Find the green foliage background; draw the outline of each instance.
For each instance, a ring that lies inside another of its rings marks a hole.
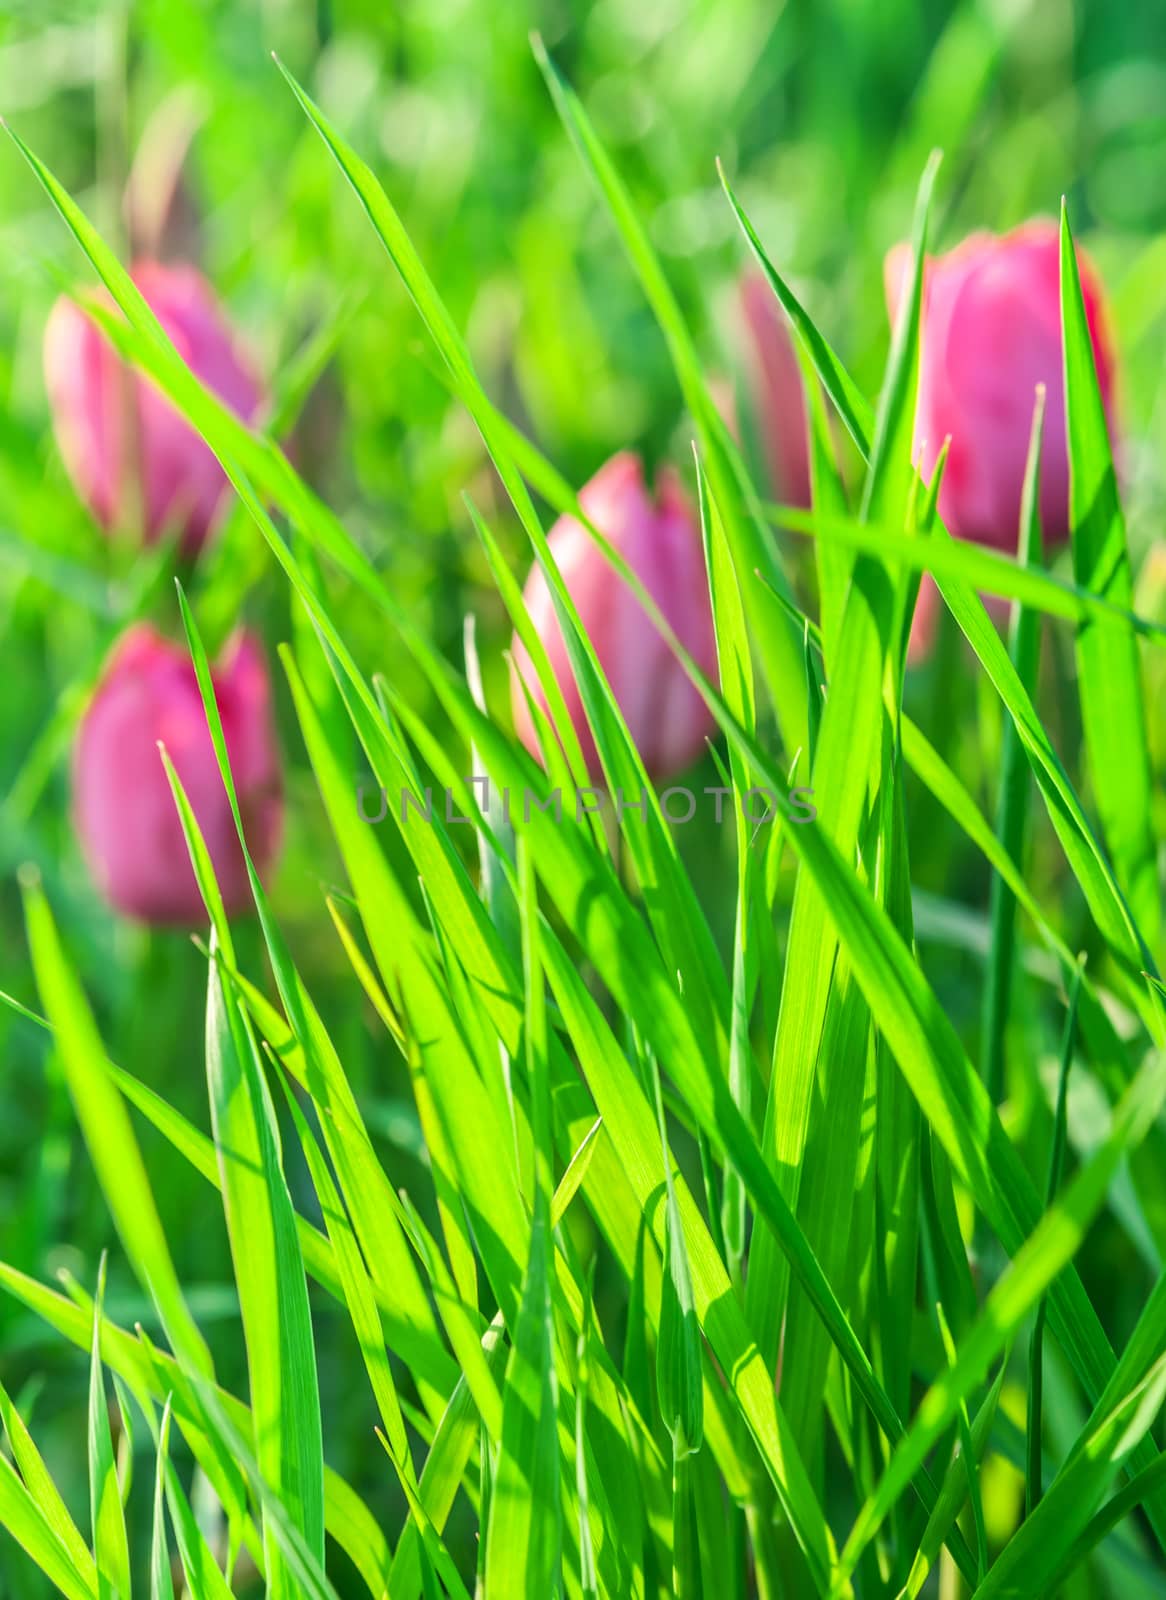
[[[384,183],[470,350],[487,393],[576,486],[623,446],[686,464],[693,429],[656,322],[542,80],[527,37],[535,29],[587,107],[633,198],[709,373],[735,383],[749,451],[757,459],[732,288],[747,252],[714,170],[719,156],[767,250],[868,396],[878,393],[888,349],[881,260],[909,230],[914,195],[930,149],[946,151],[931,227],[936,247],[1059,209],[1061,194],[1108,287],[1121,362],[1122,476],[1140,610],[1166,612],[1166,596],[1146,574],[1166,505],[1166,36],[1154,6],[833,0],[567,3],[266,3],[7,4],[0,11],[0,110],[113,244],[125,248],[121,193],[135,149],[177,105],[198,120],[186,173],[203,264],[281,394],[294,401],[304,353],[328,356],[291,436],[295,464],[364,548],[399,605],[447,658],[461,662],[463,616],[475,614],[490,703],[504,705],[508,622],[461,496],[469,488],[516,571],[527,568],[526,538],[375,234],[269,58],[274,49]],[[13,146],[0,152],[0,925],[0,988],[36,1008],[15,868],[35,862],[110,1054],[205,1129],[202,1034],[207,964],[185,937],[118,924],[88,886],[69,823],[67,741],[85,686],[126,617],[140,563],[100,538],[70,489],[51,437],[39,354],[54,295],[90,271]],[[261,628],[272,655],[288,789],[288,837],[271,902],[392,1177],[437,1229],[432,1183],[406,1067],[359,992],[320,893],[345,879],[273,648],[305,631],[256,528],[237,511],[219,549],[190,579],[191,605],[211,650],[240,615]],[[0,1260],[47,1282],[62,1268],[92,1290],[102,1249],[111,1248],[106,1311],[121,1327],[157,1326],[118,1246],[57,1065],[26,1019],[0,1009]],[[944,1009],[975,1056],[988,943],[989,867],[937,803],[909,779],[910,853],[921,961]],[[214,1198],[147,1128],[140,1136],[174,1263],[226,1389],[248,1388],[227,1234]],[[76,1516],[85,1505],[87,1363],[35,1317],[0,1299],[0,1380],[32,1415],[38,1443]],[[950,623],[933,662],[908,677],[905,705],[989,817],[994,814],[1004,717]],[[371,1404],[344,1307],[312,1295],[327,1457],[390,1529],[401,1526],[406,1502],[370,1432]],[[1039,1188],[1049,1154],[1063,1010],[1035,951],[1015,997],[1005,1124]],[[1124,1173],[1078,1257],[1084,1283],[1120,1351],[1156,1275],[1156,1245]],[[353,654],[463,753],[422,672],[362,595],[335,584],[332,612]],[[1026,876],[1069,947],[1103,960],[1100,937],[1043,814]],[[1050,740],[1078,775],[1081,731],[1070,626],[1048,622],[1038,703]],[[733,831],[702,824],[679,842],[731,971]],[[621,1350],[628,1290],[578,1203],[567,1222],[581,1260],[597,1254],[596,1313],[612,1350]],[[1014,1438],[984,1468],[986,1512],[994,1545],[1016,1526],[1022,1460]],[[1166,669],[1149,653],[1146,678],[1158,838],[1165,822]],[[1053,1352],[1045,1391],[1049,1436],[1067,1448],[1085,1415],[1065,1362]],[[1162,1592],[1139,1530],[1135,1568],[1089,1567],[1074,1594]],[[1095,1147],[1105,1118],[1102,1092],[1086,1073],[1070,1094],[1068,1141],[1075,1160]],[[24,1558],[0,1541],[0,1591],[22,1597],[47,1592]],[[463,1494],[445,1538],[464,1572],[473,1570],[475,1515]],[[701,1186],[696,1144],[681,1115],[671,1137],[695,1194]],[[236,928],[241,970],[267,972],[258,925]],[[850,1490],[831,1456],[825,1506],[849,1527]],[[181,634],[170,583],[146,598],[148,613]],[[319,1216],[305,1165],[286,1164],[294,1203]],[[811,593],[812,545],[788,539],[789,566]],[[1003,1409],[1023,1428],[1022,1372],[1010,1371]],[[786,859],[779,897],[784,937],[795,867]],[[400,844],[384,832],[389,859],[411,881]],[[985,1245],[985,1284],[1004,1259]],[[139,1472],[148,1479],[153,1453],[142,1435]],[[342,1569],[339,1593],[362,1592]]]

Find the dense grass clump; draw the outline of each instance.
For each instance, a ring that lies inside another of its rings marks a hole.
[[[274,62],[250,106],[259,161],[278,127],[294,209],[318,230],[329,279],[306,295],[307,238],[275,264],[229,253],[238,214],[201,211],[184,175],[201,110],[182,100],[142,138],[122,214],[82,193],[58,146],[12,120],[7,161],[31,174],[27,215],[68,244],[91,281],[50,315],[44,380],[59,445],[35,473],[15,463],[13,615],[2,648],[54,684],[36,728],[8,711],[4,840],[14,885],[3,1041],[22,1151],[1,1134],[0,1567],[5,1593],[89,1600],[594,1597],[1159,1595],[1166,1586],[1166,1279],[1166,988],[1163,984],[1162,607],[1137,356],[1122,399],[1122,316],[1137,322],[1138,276],[1111,309],[1101,268],[1073,243],[1076,210],[937,253],[976,108],[924,95],[883,176],[902,242],[886,259],[890,338],[844,362],[827,296],[795,285],[751,160],[747,96],[724,163],[680,140],[709,183],[688,212],[647,205],[632,106],[596,121],[561,69],[569,39],[498,50],[529,98],[528,135],[567,202],[482,245],[524,261],[529,322],[498,382],[507,295],[470,286],[457,181],[444,170],[455,250],[391,168],[411,107],[364,117],[376,83],[319,8],[316,71]],[[757,388],[731,395],[684,229],[710,232],[737,280]],[[308,332],[260,382],[245,288],[280,267]],[[193,255],[203,227],[237,291],[233,316],[192,266],[141,265],[147,253]],[[996,59],[963,9],[940,40],[954,63]],[[605,336],[591,303],[646,353],[639,373],[587,346]],[[953,179],[918,134],[930,117],[953,137]],[[43,538],[37,518],[75,496],[75,526]],[[123,21],[120,41],[157,51],[172,35]],[[589,289],[591,234],[601,235],[605,295]],[[924,83],[955,92],[938,46]]]

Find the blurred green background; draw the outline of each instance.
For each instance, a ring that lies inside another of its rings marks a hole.
[[[663,341],[546,94],[527,41],[536,29],[584,99],[633,192],[709,366],[737,386],[745,433],[751,430],[733,288],[744,248],[714,171],[721,157],[768,248],[868,393],[877,389],[887,345],[882,256],[906,232],[915,185],[930,148],[945,149],[935,233],[937,245],[1057,210],[1062,192],[1109,289],[1121,363],[1122,465],[1136,568],[1159,537],[1166,494],[1166,34],[1160,5],[1001,0],[951,6],[931,0],[610,0],[523,5],[520,0],[233,0],[102,5],[4,2],[0,10],[0,110],[127,254],[124,189],[136,156],[140,197],[163,193],[159,169],[188,149],[166,248],[199,260],[295,421],[294,457],[447,652],[459,655],[464,614],[477,614],[492,701],[503,706],[505,629],[461,500],[469,486],[521,571],[526,560],[467,418],[449,400],[412,310],[372,232],[269,60],[275,49],[381,176],[462,328],[491,395],[577,484],[622,446],[685,462],[689,432]],[[115,920],[89,887],[69,826],[68,743],[75,712],[141,581],[142,560],[100,536],[71,489],[52,440],[41,369],[42,334],[51,299],[81,272],[80,256],[12,147],[0,145],[0,987],[32,1003],[14,869],[28,859],[40,865],[114,1055],[206,1126],[201,1066],[202,961],[184,935],[150,933]],[[90,1284],[111,1231],[42,1036],[0,1008],[0,1258],[45,1279],[64,1266]],[[392,1051],[366,1016],[321,905],[320,885],[341,878],[279,682],[288,793],[288,837],[274,892],[296,954],[404,1186],[417,1174],[418,1133]],[[912,819],[912,856],[928,970],[961,1026],[975,1034],[987,876],[940,815],[921,801]],[[142,1134],[168,1233],[228,1385],[244,1373],[221,1218],[147,1132]],[[991,812],[1000,714],[948,637],[908,693],[929,734]],[[218,639],[241,617],[261,627],[270,649],[298,626],[258,539],[238,515],[189,579],[203,627]],[[86,1363],[0,1301],[0,1376],[17,1393],[32,1371],[52,1376],[35,1404],[40,1438],[54,1467],[81,1472]],[[320,1306],[321,1374],[330,1459],[377,1507],[390,1493],[368,1435],[341,1313]],[[1048,629],[1042,709],[1059,750],[1077,748],[1071,638]],[[425,695],[382,623],[337,585],[337,613],[366,665]],[[682,841],[726,934],[731,905],[715,905],[732,839],[711,829]],[[1039,1055],[1053,1048],[1056,1021],[1026,989],[1018,1016]],[[1142,1270],[1106,1262],[1117,1321],[1137,1306]],[[37,1593],[30,1570],[0,1542],[0,1592]],[[178,631],[169,573],[160,572],[144,607],[163,627]],[[145,1312],[114,1259],[110,1311],[124,1323]],[[1045,883],[1061,873],[1060,856],[1042,834],[1032,871]],[[1166,742],[1163,683],[1150,701],[1160,764]],[[1067,938],[1082,910],[1066,899]]]

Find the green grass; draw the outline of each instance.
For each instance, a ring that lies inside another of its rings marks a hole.
[[[986,219],[975,142],[1018,167],[1009,205],[1035,210],[1047,156],[1003,65],[1029,57],[970,6],[898,41],[914,75],[893,125],[837,97],[863,77],[846,32],[743,5],[738,38],[705,7],[629,67],[630,23],[599,8],[589,28],[526,38],[473,12],[438,39],[416,17],[312,18],[318,50],[235,19],[218,48],[199,13],[122,19],[130,82],[171,84],[191,62],[209,90],[210,243],[228,286],[270,315],[286,280],[288,324],[266,424],[247,429],[188,370],[132,284],[107,181],[88,193],[76,150],[33,101],[9,126],[33,303],[80,267],[107,292],[94,317],[217,453],[238,497],[222,539],[199,563],[95,548],[25,395],[18,339],[1,457],[16,556],[1,644],[34,709],[3,708],[2,842],[19,889],[1,906],[6,1094],[26,1146],[0,1132],[0,1587],[79,1600],[637,1597],[1152,1596],[1166,1592],[1166,1354],[1161,714],[1166,623],[1136,581],[1161,508],[1152,483],[1115,460],[1105,428],[1068,227],[1094,203],[1095,169],[1060,172],[1072,551],[1045,565],[1035,483],[1051,420],[1037,403],[1016,559],[953,540],[912,460],[924,254]],[[244,831],[208,662],[237,617],[251,619],[277,662],[290,835],[285,863],[266,885],[246,856],[257,915],[229,920],[193,809],[162,752],[207,915],[193,939],[115,926],[81,877],[68,821],[64,756],[105,647],[139,614],[184,633],[240,840]],[[627,443],[680,463],[699,507],[719,666],[708,682],[599,528],[595,548],[656,619],[719,729],[699,778],[732,791],[723,826],[669,824],[546,537],[598,459]],[[712,280],[755,262],[794,326],[809,404],[813,509],[774,505],[751,435],[723,418]],[[387,92],[359,61],[381,23],[429,95],[483,73],[481,148],[496,125],[523,154],[483,153],[480,189],[441,117],[425,183],[400,171],[405,122],[436,113]],[[544,570],[610,791],[650,789],[642,811],[575,817],[584,757],[521,594],[532,561]],[[1152,198],[1106,203],[1098,257],[1129,253],[1114,305],[1160,356],[1160,305],[1126,231],[1160,229]],[[804,32],[802,177],[754,128],[796,28]],[[513,629],[547,692],[540,765],[512,738],[504,655]],[[881,246],[910,231],[915,265],[889,348],[872,290]],[[1152,451],[1160,380],[1141,348],[1130,352],[1127,433]],[[925,573],[945,602],[938,658],[906,671],[910,617]],[[745,795],[813,785],[816,822],[745,823]],[[884,205],[887,227],[838,215],[820,167],[828,148],[850,194]],[[505,262],[525,311],[512,368],[497,358]],[[384,825],[370,828],[353,803],[363,776],[391,797]],[[257,172],[287,174],[282,215],[235,147],[250,128]],[[496,804],[503,789],[563,795],[563,815]],[[431,822],[401,819],[395,796],[437,790]],[[794,246],[773,189],[784,173],[805,225]],[[330,380],[345,425],[315,445]],[[637,86],[666,130],[632,132]],[[117,155],[116,94],[94,149]],[[1005,642],[981,596],[1014,603]],[[692,215],[660,204],[669,186],[698,196]],[[869,47],[893,34],[891,18],[855,26]],[[678,248],[695,217],[710,246]]]

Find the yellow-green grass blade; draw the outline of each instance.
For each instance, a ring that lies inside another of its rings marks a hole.
[[[106,1261],[102,1256],[93,1311],[88,1412],[88,1467],[91,1526],[99,1596],[127,1599],[131,1594],[129,1551],[121,1489],[114,1455],[100,1346],[100,1335],[105,1286]]]
[[[65,1079],[104,1195],[127,1256],[140,1283],[156,1307],[174,1351],[192,1369],[211,1374],[210,1354],[185,1302],[154,1201],[146,1169],[122,1098],[108,1075],[105,1052],[86,998],[65,954],[48,902],[35,876],[24,879],[25,912],[33,969],[47,1019],[53,1028]]]
[[[872,430],[869,405],[833,351],[788,286],[773,267],[749,219],[740,204],[719,160],[718,174],[734,214],[759,265],[809,355],[827,393],[864,458],[869,455]]]
[[[737,852],[737,894],[733,959],[729,1068],[729,1088],[745,1123],[751,1124],[755,1064],[750,1036],[750,994],[758,960],[752,932],[756,870],[756,854],[745,818],[744,800],[752,785],[748,767],[735,747],[730,750],[730,779],[727,783],[720,757],[716,756],[724,787],[732,792]],[[700,455],[696,456],[698,501],[721,686],[727,707],[749,733],[756,732],[755,686],[744,608],[723,524],[711,504]],[[730,1161],[724,1171],[721,1225],[726,1257],[734,1280],[739,1280],[745,1251],[747,1212],[745,1191],[738,1172]]]
[[[170,1401],[168,1396],[163,1411],[156,1444],[156,1462],[150,1561],[150,1600],[174,1600],[174,1591],[165,1521],[165,1492],[166,1474],[169,1461],[169,1441],[171,1421]]]
[[[208,1084],[224,1206],[246,1342],[256,1453],[260,1471],[280,1500],[309,1550],[322,1561],[324,1531],[322,1426],[310,1311],[291,1203],[283,1173],[274,1116],[250,1026],[225,986],[213,949],[208,971],[206,1042]],[[274,1595],[298,1596],[300,1588],[279,1538],[268,1524],[265,1505],[264,1540],[269,1586]]]
[[[34,1497],[8,1459],[0,1454],[0,1523],[24,1550],[67,1600],[100,1600],[96,1581],[90,1582],[82,1576],[59,1541],[52,1526]]]
[[[220,1569],[192,1510],[173,1463],[168,1458],[165,1463],[165,1493],[187,1592],[206,1600],[231,1600],[232,1590]]]
[[[1149,944],[1155,944],[1161,920],[1161,895],[1152,820],[1150,763],[1140,659],[1136,640],[1125,630],[1090,618],[1078,628],[1076,644],[1079,690],[1089,768],[1105,838],[1113,858],[1117,879],[1128,895],[1133,915]],[[1070,475],[1070,517],[1074,575],[1079,586],[1127,609],[1132,602],[1132,576],[1115,469],[1066,205],[1062,200],[1060,242],[1061,311],[1064,363],[1066,432]]]
[[[98,1587],[97,1570],[91,1553],[64,1502],[23,1418],[4,1386],[0,1383],[0,1415],[16,1472],[45,1526],[45,1531],[57,1541],[67,1562],[73,1569],[80,1584],[90,1593],[96,1594]]]
[[[280,1075],[289,1108],[333,1248],[344,1298],[386,1434],[401,1470],[414,1479],[415,1475],[397,1392],[385,1346],[374,1292],[342,1199],[331,1176],[322,1151],[284,1074]]]
[[[492,1486],[486,1550],[487,1592],[512,1591],[531,1600],[553,1593],[559,1582],[560,1542],[560,1463],[558,1433],[558,1386],[556,1378],[550,1278],[551,1122],[546,1010],[536,885],[528,847],[518,845],[521,926],[526,1000],[526,1067],[531,1092],[535,1181],[530,1251],[503,1393],[502,1439]]]

